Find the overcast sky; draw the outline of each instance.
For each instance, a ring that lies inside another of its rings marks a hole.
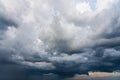
[[[89,71],[109,72],[118,71],[120,70],[120,26],[120,0],[0,0],[0,80],[18,80],[16,76],[22,77],[19,79],[28,79],[32,80],[33,79],[37,80],[38,79],[42,80],[46,79],[50,80],[50,78],[61,79],[61,78],[74,76],[76,74],[88,74]]]

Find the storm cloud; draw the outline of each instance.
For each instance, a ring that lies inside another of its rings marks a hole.
[[[25,73],[23,76],[29,76],[35,73],[41,75],[50,74],[58,76],[66,77],[73,76],[76,74],[88,74],[89,71],[99,71],[110,72],[115,71],[120,69],[120,40],[120,0],[103,0],[105,1],[99,0],[59,0],[9,0],[0,0],[0,65],[5,64],[2,66],[0,66],[1,70],[4,66],[8,66],[7,68],[9,72],[2,72],[9,75],[11,71],[8,68],[11,64],[10,68],[14,69],[14,74],[18,72],[18,75]],[[29,73],[29,71],[30,70],[33,72]],[[31,79],[32,76],[28,78]]]

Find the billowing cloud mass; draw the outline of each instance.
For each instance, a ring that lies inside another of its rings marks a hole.
[[[0,63],[5,64],[9,63],[19,65],[24,68],[31,69],[39,70],[39,74],[47,74],[51,73],[65,77],[68,76],[72,76],[75,74],[86,74],[90,71],[105,71],[109,72],[114,71],[120,69],[120,27],[120,0],[64,0],[0,0]]]

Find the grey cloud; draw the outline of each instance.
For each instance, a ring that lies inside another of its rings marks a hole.
[[[37,80],[44,77],[38,77],[38,74],[41,75],[52,73],[52,74],[64,77],[72,76],[78,73],[81,74],[86,74],[90,71],[110,71],[119,70],[120,52],[120,47],[119,49],[120,41],[120,37],[119,33],[120,25],[119,5],[120,1],[118,0],[115,1],[111,0],[106,0],[102,2],[100,0],[96,0],[96,10],[87,11],[76,9],[77,4],[79,1],[77,0],[70,0],[72,1],[66,0],[67,1],[61,0],[62,1],[49,0],[43,1],[45,0],[35,0],[37,1],[29,0],[17,0],[19,1],[14,0],[10,1],[6,0],[0,0],[0,35],[0,65],[6,62],[7,66],[12,65],[15,67],[15,72],[18,72],[18,76],[25,72],[26,73],[22,75],[25,77],[25,75],[30,76],[29,80],[34,76]],[[84,2],[84,7],[86,5],[88,6],[85,8],[91,8],[88,3],[85,2],[80,0],[80,3]],[[11,70],[10,71],[3,74],[10,74]],[[19,70],[23,70],[24,71],[19,73]],[[18,69],[20,65],[22,68]],[[28,77],[24,78],[28,80]],[[29,69],[30,71],[32,73],[29,73]],[[4,67],[3,65],[1,69]]]

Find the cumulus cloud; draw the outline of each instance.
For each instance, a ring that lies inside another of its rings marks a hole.
[[[89,0],[91,1],[83,0],[41,0],[10,0],[12,1],[6,0],[0,0],[0,47],[1,61],[9,61],[20,65],[24,67],[25,66],[35,69],[37,69],[45,74],[46,73],[52,73],[57,74],[61,76],[72,76],[78,73],[82,74],[83,73],[87,74],[89,70],[90,71],[110,71],[119,70],[120,46],[119,47],[120,41],[120,14],[119,16],[120,10],[119,6],[120,0],[103,0],[105,1],[97,0]]]

